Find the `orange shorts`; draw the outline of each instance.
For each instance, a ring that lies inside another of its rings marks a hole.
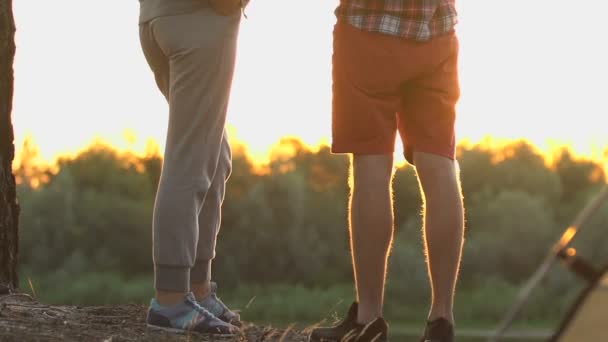
[[[454,32],[433,39],[429,42],[423,43],[382,34],[363,31],[339,20],[334,29],[332,144],[332,153],[372,154],[389,154],[394,152],[396,133],[400,133],[404,147],[406,159],[413,164],[413,151],[430,153],[455,159],[455,106],[460,95],[458,75],[458,39]]]

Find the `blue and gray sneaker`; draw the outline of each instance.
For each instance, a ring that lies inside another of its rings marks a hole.
[[[181,333],[190,331],[199,333],[226,336],[235,336],[238,332],[238,328],[221,320],[198,304],[193,294],[190,293],[185,297],[183,302],[170,307],[164,307],[159,304],[156,299],[152,299],[148,312],[147,321],[147,325],[149,328]]]
[[[209,296],[205,299],[198,303],[204,308],[223,321],[239,327],[242,326],[239,314],[229,309],[221,300],[217,295],[217,285],[215,282],[211,282],[211,290]]]

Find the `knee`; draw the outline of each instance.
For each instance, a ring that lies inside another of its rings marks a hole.
[[[216,202],[221,203],[224,199],[225,193],[226,183],[230,176],[232,171],[232,165],[231,160],[221,157],[220,158],[214,177],[207,194],[207,198]]]
[[[231,158],[223,158],[220,162],[218,166],[218,170],[222,172],[222,177],[224,181],[228,180],[230,176],[232,173],[232,165]]]
[[[458,164],[455,160],[431,154],[415,153],[416,169],[423,194],[427,201],[431,200],[434,198],[440,198],[452,193],[461,197]]]
[[[426,153],[416,152],[414,155],[416,171],[422,182],[426,179],[430,179],[434,180],[445,179],[449,181],[456,180],[458,172],[458,165],[456,161],[442,156]]]
[[[364,187],[382,188],[390,186],[390,184],[393,172],[393,162],[392,155],[354,155],[352,162],[352,174],[354,186],[359,188]]]
[[[232,172],[232,152],[230,147],[226,140],[224,140],[221,152],[219,157],[217,171],[215,171],[220,173],[220,177],[225,181],[229,178]]]

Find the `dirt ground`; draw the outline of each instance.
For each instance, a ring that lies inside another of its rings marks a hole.
[[[63,306],[50,306],[38,302],[27,295],[21,294],[0,296],[0,342],[49,341],[123,342],[134,341],[158,342],[163,341],[194,342],[201,341],[226,342],[231,341],[246,342],[307,342],[306,333],[292,330],[280,330],[269,327],[261,327],[245,323],[240,336],[231,338],[216,338],[195,333],[179,335],[147,330],[145,324],[146,306],[130,304],[130,305],[93,307]]]

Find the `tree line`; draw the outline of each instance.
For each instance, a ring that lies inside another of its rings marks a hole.
[[[228,288],[244,283],[257,285],[286,284],[317,288],[350,283],[352,279],[347,230],[347,205],[349,189],[349,161],[347,156],[331,154],[327,145],[313,151],[296,138],[285,138],[278,144],[266,165],[255,164],[242,144],[234,148],[233,172],[228,183],[217,257],[214,264],[214,277]],[[21,263],[28,274],[64,274],[77,279],[82,274],[112,274],[125,282],[152,274],[151,249],[151,221],[154,197],[163,159],[152,149],[145,155],[119,152],[107,145],[95,144],[73,157],[60,158],[54,167],[44,167],[35,162],[37,156],[36,147],[30,143],[24,147],[15,172],[22,209],[21,226]],[[477,288],[490,287],[498,291],[502,288],[513,288],[527,279],[555,241],[577,213],[607,180],[601,162],[576,157],[568,148],[554,150],[550,160],[527,141],[515,141],[495,148],[488,144],[460,144],[458,154],[466,213],[466,240],[459,288],[474,295]],[[404,165],[396,169],[394,180],[395,221],[396,237],[390,264],[389,297],[422,304],[428,301],[427,280],[421,236],[421,199],[414,167]],[[608,221],[608,207],[604,206],[575,244],[579,251],[597,266],[608,261],[606,225]],[[544,283],[545,289],[540,299],[548,311],[553,309],[551,297],[560,296],[578,283],[564,271],[552,273]],[[468,300],[485,300],[473,296]]]

